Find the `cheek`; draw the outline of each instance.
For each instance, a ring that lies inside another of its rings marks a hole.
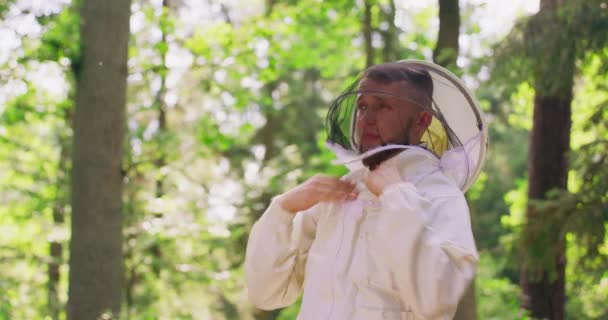
[[[354,125],[356,130],[361,131],[361,128],[362,130],[364,126],[364,122],[361,117],[357,117]]]
[[[354,115],[355,123],[356,126],[360,126],[362,123],[363,122],[362,119],[361,113],[358,112]]]
[[[355,116],[355,120],[354,125],[357,130],[361,130],[368,126],[373,125],[374,121],[370,121],[370,115],[361,115],[363,114],[359,113]],[[377,114],[375,120],[377,120]],[[371,116],[375,116],[373,115],[371,115]]]
[[[383,112],[378,118],[379,124],[379,130],[387,137],[393,137],[401,135],[405,125],[401,119],[401,115],[397,112]]]

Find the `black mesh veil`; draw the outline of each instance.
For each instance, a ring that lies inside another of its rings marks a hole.
[[[451,128],[441,113],[437,105],[432,96],[432,85],[428,93],[428,100],[430,103],[425,104],[405,94],[401,95],[396,95],[390,92],[375,90],[359,90],[359,82],[366,76],[365,72],[335,99],[330,104],[326,120],[326,128],[329,141],[337,144],[344,148],[359,151],[355,121],[357,114],[357,99],[361,94],[374,95],[380,97],[392,97],[417,106],[422,110],[430,112],[433,116],[433,123],[422,138],[423,144],[427,146],[436,156],[440,157],[443,151],[441,147],[437,147],[436,144],[441,144],[441,141],[433,141],[440,139],[447,139],[447,147],[456,147],[462,145],[461,141]],[[428,77],[430,82],[431,76],[427,70],[420,68],[410,68],[410,72],[414,72],[421,77]],[[413,76],[404,75],[403,79],[411,78]],[[432,130],[436,130],[440,132],[433,133]]]
[[[428,62],[413,60],[397,62],[372,66],[366,70],[337,97],[330,104],[326,119],[326,127],[328,142],[355,153],[361,153],[356,124],[358,111],[357,98],[363,95],[372,95],[380,98],[389,97],[428,112],[432,115],[432,121],[417,145],[431,152],[440,159],[447,150],[462,150],[467,142],[477,137],[480,145],[465,151],[466,165],[465,190],[478,175],[485,156],[487,145],[487,130],[484,126],[480,109],[477,102],[462,81],[445,69]],[[401,92],[363,89],[360,85],[362,79],[369,79],[381,84],[403,81],[414,86],[417,90]],[[403,141],[386,141],[386,144],[409,145],[409,141],[404,137]]]

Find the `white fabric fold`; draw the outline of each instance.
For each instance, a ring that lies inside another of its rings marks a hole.
[[[479,133],[466,142],[461,146],[448,149],[439,160],[439,169],[447,176],[464,192],[468,189],[478,174],[477,169],[477,161],[479,160],[482,143],[483,131],[479,131]],[[414,145],[406,145],[390,144],[374,148],[363,153],[358,153],[354,151],[346,149],[337,144],[327,142],[326,146],[336,155],[336,159],[332,163],[345,165],[351,172],[364,168],[363,159],[383,151],[394,149],[413,149],[423,151],[435,156],[432,152],[420,146]]]

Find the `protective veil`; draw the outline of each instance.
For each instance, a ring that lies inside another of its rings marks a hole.
[[[480,173],[485,158],[488,142],[487,138],[488,134],[478,102],[465,86],[460,79],[445,69],[432,63],[416,60],[404,60],[397,62],[411,67],[419,71],[427,71],[432,80],[432,97],[429,106],[422,104],[405,93],[401,95],[380,91],[366,91],[358,89],[359,81],[355,81],[351,86],[332,103],[327,118],[328,147],[338,155],[338,163],[346,164],[352,171],[362,166],[361,160],[383,151],[394,149],[422,148],[432,153],[440,159],[440,167],[446,175],[451,176],[464,193],[472,185]],[[392,97],[418,105],[421,109],[431,112],[433,118],[429,127],[422,137],[420,145],[387,144],[360,154],[355,122],[357,116],[356,99],[361,94],[374,95],[380,97]]]

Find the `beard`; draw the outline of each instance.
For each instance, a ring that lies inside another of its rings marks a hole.
[[[385,161],[395,156],[399,153],[405,150],[403,149],[389,149],[391,150],[386,150],[375,154],[365,158],[361,162],[371,171],[375,170],[378,167]]]
[[[385,161],[395,156],[405,149],[389,149],[372,155],[363,159],[362,162],[370,171],[374,170],[379,166]],[[401,141],[397,142],[383,142],[382,145],[383,146],[390,143],[395,144],[406,145],[410,145],[409,133],[412,126],[413,119],[409,119],[409,120],[405,127],[402,135],[403,137]]]

